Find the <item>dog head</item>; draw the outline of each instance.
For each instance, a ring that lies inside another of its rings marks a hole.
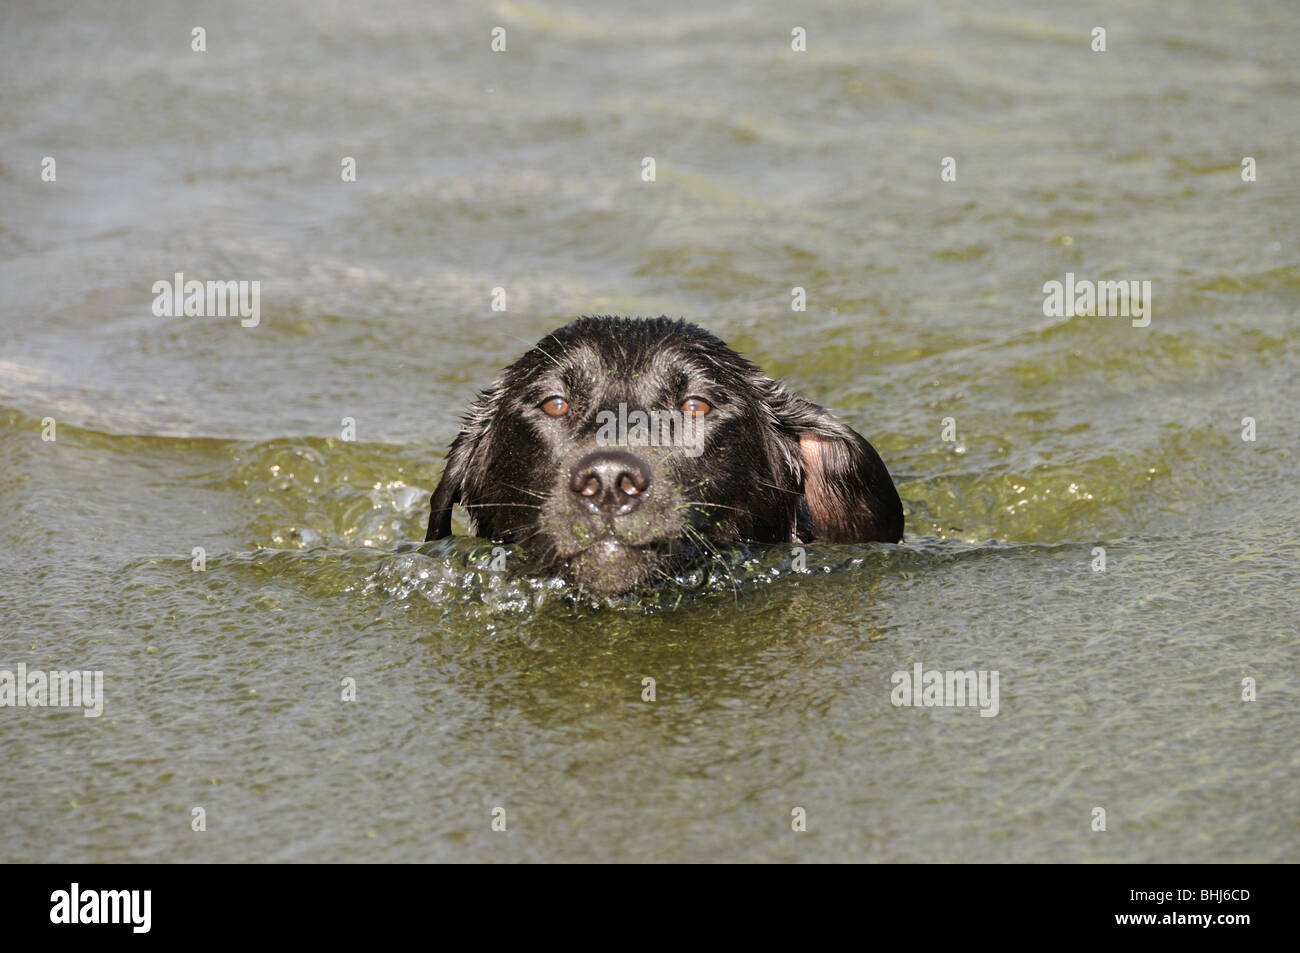
[[[899,541],[903,532],[902,506],[886,467],[868,441],[823,408],[790,392],[705,330],[679,319],[581,318],[543,338],[478,396],[450,450],[442,478],[432,497],[427,541],[451,535],[452,504],[462,504],[474,534],[520,545],[535,558],[558,569],[592,592],[617,593],[643,586],[666,574],[678,557],[725,542]]]

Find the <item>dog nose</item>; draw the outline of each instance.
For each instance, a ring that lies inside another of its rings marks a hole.
[[[613,516],[629,512],[639,503],[641,495],[648,490],[651,480],[651,471],[647,463],[629,452],[618,450],[600,450],[588,454],[580,459],[570,473],[569,487],[580,503],[592,511]]]

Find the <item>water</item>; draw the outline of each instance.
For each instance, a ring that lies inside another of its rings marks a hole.
[[[100,719],[54,709],[0,709],[0,861],[467,860],[1269,861],[1294,858],[1297,841],[1297,406],[1297,66],[1300,14],[1292,3],[1087,5],[821,3],[792,18],[777,5],[425,4],[308,4],[169,7],[124,3],[0,11],[0,579],[0,668],[103,669],[107,696]],[[484,541],[419,542],[442,456],[473,393],[534,340],[581,312],[691,317],[867,434],[890,465],[909,513],[901,546],[810,547],[804,572],[780,546],[740,550],[653,595],[597,606],[526,566],[497,573]],[[261,280],[262,322],[153,316],[151,285],[179,271],[194,279]],[[1044,318],[1042,285],[1065,276],[1152,281],[1151,326],[1111,317]],[[891,674],[928,668],[998,670],[1001,710],[892,708]],[[808,312],[790,312],[792,286],[808,289]],[[207,28],[207,53],[189,50],[191,27]],[[795,25],[808,29],[808,53],[789,51]],[[1107,52],[1088,49],[1096,24],[1108,26]],[[942,157],[957,158],[957,181],[939,182]],[[342,156],[357,159],[357,182],[340,181]],[[1257,159],[1258,182],[1242,182],[1241,157]],[[488,49],[496,25],[507,28],[507,53]],[[39,180],[45,155],[57,159],[57,182]],[[508,312],[489,309],[496,286],[507,288]],[[645,155],[657,158],[657,181],[640,181]],[[807,833],[790,831],[793,808],[807,811]]]

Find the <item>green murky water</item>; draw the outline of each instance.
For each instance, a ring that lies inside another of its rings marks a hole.
[[[776,5],[422,4],[243,4],[160,13],[140,4],[0,12],[0,667],[103,670],[104,713],[0,707],[0,860],[480,860],[1257,861],[1293,859],[1300,839],[1297,664],[1300,387],[1293,341],[1300,302],[1297,178],[1300,11],[1292,4],[930,5],[818,3],[793,19]],[[741,551],[643,600],[591,606],[542,573],[494,570],[483,540],[421,545],[428,496],[467,399],[528,344],[578,313],[679,314],[697,321],[870,436],[894,472],[909,515],[901,546],[810,547],[803,568],[781,547]],[[891,675],[915,665],[1000,672],[1000,712],[891,706]],[[151,284],[186,277],[262,281],[261,322],[153,316]],[[1152,319],[1044,317],[1042,285],[1064,277],[1152,281]],[[790,52],[791,27],[807,28],[809,51]],[[341,156],[357,159],[357,182],[340,182]],[[495,25],[508,29],[507,53],[489,51]],[[1107,52],[1088,49],[1097,24],[1108,27]],[[206,26],[207,52],[189,50],[193,26]],[[808,289],[808,311],[790,311],[794,285]],[[957,181],[940,182],[942,157],[957,159]],[[42,157],[57,159],[57,181],[40,181]],[[1257,160],[1258,181],[1242,182],[1242,157]],[[507,288],[508,311],[489,309],[496,286]]]

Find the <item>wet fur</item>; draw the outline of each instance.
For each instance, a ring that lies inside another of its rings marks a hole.
[[[885,465],[868,441],[819,405],[791,393],[707,331],[682,320],[584,317],[552,332],[510,366],[475,401],[449,451],[441,481],[432,496],[427,541],[450,535],[453,504],[464,506],[474,534],[520,545],[542,563],[556,566],[581,585],[597,592],[621,592],[647,585],[693,554],[728,542],[897,542],[903,535],[903,508]],[[575,507],[567,485],[571,466],[584,454],[596,448],[596,414],[625,402],[630,410],[673,410],[687,396],[703,396],[714,408],[702,418],[704,451],[694,458],[674,448],[633,447],[653,472],[653,482],[633,512],[613,520]],[[570,401],[569,414],[559,419],[548,417],[537,405],[556,393]]]

